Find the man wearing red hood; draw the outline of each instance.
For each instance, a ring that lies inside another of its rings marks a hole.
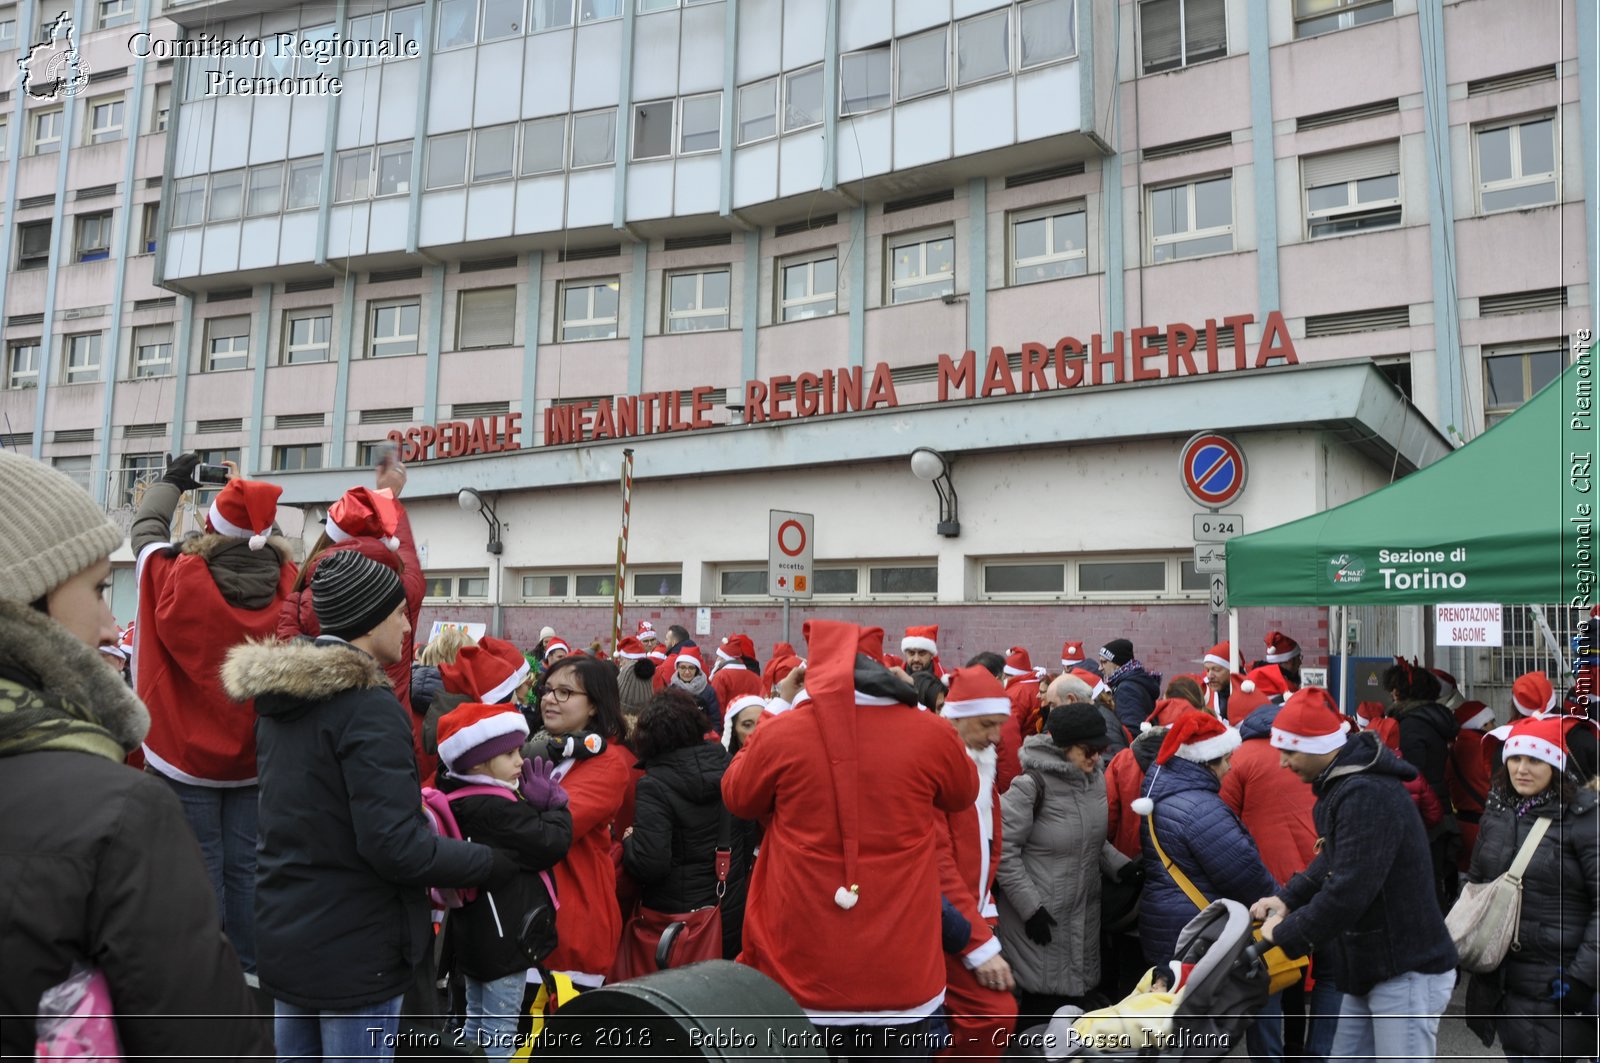
[[[929,1051],[928,1023],[945,999],[946,971],[942,952],[939,850],[935,831],[946,815],[973,807],[979,788],[976,768],[950,724],[917,708],[916,692],[861,650],[863,641],[881,643],[881,632],[831,620],[808,622],[806,687],[793,708],[762,723],[723,775],[722,792],[730,814],[768,823],[749,888],[740,961],[776,980],[845,1055],[884,1054],[886,1050]]]
[[[716,661],[709,679],[722,707],[730,706],[737,697],[745,695],[765,696],[760,676],[751,666],[755,661],[753,640],[747,634],[736,634],[726,637],[716,650]]]

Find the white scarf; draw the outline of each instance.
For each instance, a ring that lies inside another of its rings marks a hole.
[[[985,918],[995,918],[999,913],[988,888],[991,854],[995,835],[993,813],[993,791],[997,770],[997,749],[991,746],[979,751],[967,747],[967,753],[977,767],[980,786],[975,806],[978,817],[980,832],[980,873],[976,888],[981,892],[978,898],[980,914]]]

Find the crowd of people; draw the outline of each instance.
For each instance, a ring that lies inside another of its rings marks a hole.
[[[818,619],[762,660],[743,632],[699,647],[683,627],[642,621],[616,648],[577,645],[547,627],[531,649],[453,629],[415,644],[424,581],[402,501],[406,469],[392,461],[330,508],[324,532],[302,565],[275,531],[277,487],[236,478],[215,494],[203,534],[173,540],[172,519],[199,459],[180,455],[144,496],[132,530],[139,594],[132,634],[117,628],[104,597],[120,532],[80,488],[38,462],[0,451],[0,490],[27,503],[0,515],[0,864],[3,1013],[37,1015],[43,993],[82,969],[104,975],[127,1056],[389,1058],[404,1014],[450,1014],[490,1059],[510,1059],[534,1007],[653,969],[656,919],[684,922],[677,957],[733,959],[771,977],[830,1039],[833,1057],[997,1057],[1063,1006],[1092,1011],[1125,997],[1140,980],[1179,993],[1189,972],[1173,960],[1183,926],[1218,898],[1248,906],[1264,940],[1310,962],[1292,987],[1268,996],[1243,1031],[1250,1057],[1429,1059],[1459,972],[1445,917],[1462,884],[1500,876],[1541,822],[1525,875],[1517,950],[1466,988],[1472,1028],[1512,1059],[1594,1059],[1600,960],[1600,782],[1590,701],[1535,672],[1518,678],[1505,711],[1462,697],[1452,676],[1400,658],[1381,677],[1388,698],[1347,707],[1302,680],[1299,643],[1274,630],[1249,669],[1228,643],[1195,650],[1195,673],[1165,679],[1142,664],[1129,637],[1064,642],[1058,670],[1016,645],[945,663],[936,626],[913,626],[887,645],[883,630]],[[36,1024],[0,1024],[5,1054],[32,1054]]]

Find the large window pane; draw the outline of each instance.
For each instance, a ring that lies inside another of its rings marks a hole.
[[[890,79],[891,59],[889,47],[844,55],[841,59],[841,115],[856,114],[884,107],[890,103]],[[791,128],[801,123],[790,121]]]
[[[1020,17],[1021,66],[1025,68],[1064,58],[1075,53],[1074,6],[1072,0],[1033,0],[1021,6]]]
[[[773,79],[740,88],[738,98],[739,144],[748,143],[776,135],[777,129],[776,109],[777,79]]]
[[[468,136],[465,132],[430,137],[428,141],[427,173],[426,188],[432,189],[462,185],[465,181]]]
[[[937,592],[937,566],[886,566],[869,568],[869,592],[875,594],[933,594]]]
[[[476,130],[473,156],[472,179],[475,183],[511,177],[513,170],[513,158],[516,127],[510,124]]]
[[[1078,591],[1084,594],[1111,593],[1160,592],[1165,591],[1166,563],[1162,561],[1127,561],[1123,562],[1081,562],[1078,566]]]
[[[1010,54],[1009,11],[1003,10],[992,14],[968,20],[957,25],[957,85],[963,85],[1010,72]]]
[[[822,76],[823,68],[819,66],[790,74],[785,78],[785,107],[784,130],[789,131],[821,123],[822,119]]]
[[[573,116],[572,150],[571,165],[574,169],[589,166],[610,164],[614,161],[616,140],[615,109],[606,110]]]
[[[766,595],[768,591],[768,573],[766,569],[754,570],[725,570],[720,573],[721,595],[728,596]]]
[[[677,597],[682,596],[682,572],[669,572],[649,573],[641,572],[634,574],[632,594],[636,597],[652,597],[656,596]]]
[[[1064,589],[1064,567],[1060,562],[1043,564],[987,564],[984,569],[985,593],[995,594],[1010,593],[1022,594],[1037,593],[1061,593]]]
[[[935,31],[904,39],[899,43],[899,78],[897,88],[897,99],[908,99],[947,89],[948,45],[948,33],[942,28]]]
[[[527,575],[522,578],[522,595],[526,598],[561,598],[566,596],[568,580],[565,575]]]
[[[815,595],[853,595],[858,592],[859,570],[854,568],[818,568],[813,570],[812,590]]]
[[[669,100],[636,105],[634,112],[634,128],[632,158],[637,160],[666,157],[672,154],[673,101]]]
[[[680,152],[685,154],[719,149],[721,145],[722,96],[719,92],[684,99],[681,105]]]
[[[532,120],[524,123],[521,165],[521,173],[525,176],[559,171],[563,168],[566,128],[566,121],[564,115],[550,118]]]

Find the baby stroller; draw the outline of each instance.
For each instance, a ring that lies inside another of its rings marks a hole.
[[[1252,922],[1244,905],[1225,899],[1212,902],[1185,925],[1178,938],[1170,972],[1148,971],[1130,995],[1110,1007],[1087,1013],[1075,1007],[1062,1007],[1049,1023],[1019,1033],[1009,1058],[1063,1059],[1142,1058],[1216,1060],[1226,1057],[1236,1039],[1268,998],[1269,974],[1262,955],[1271,945],[1252,941]],[[1168,982],[1167,991],[1152,988],[1158,977]]]

